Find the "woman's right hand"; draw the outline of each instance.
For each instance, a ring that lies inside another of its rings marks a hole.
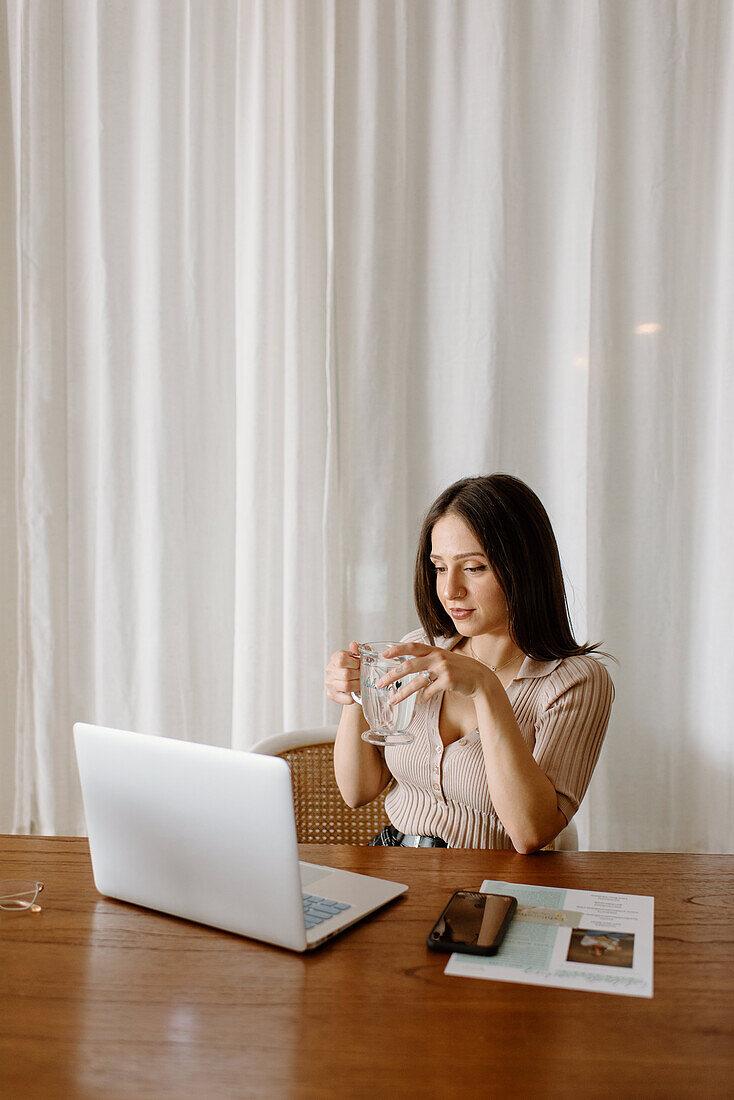
[[[360,693],[360,663],[358,643],[352,640],[348,651],[342,650],[333,653],[326,668],[325,680],[327,697],[332,700],[343,705],[351,705],[354,701],[350,692]]]

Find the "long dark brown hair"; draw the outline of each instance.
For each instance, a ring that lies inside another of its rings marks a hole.
[[[438,520],[448,514],[456,514],[464,520],[476,536],[507,600],[510,637],[526,655],[537,660],[546,660],[593,652],[599,644],[577,644],[572,631],[558,548],[549,518],[539,498],[522,480],[510,475],[497,473],[489,476],[463,479],[454,483],[439,496],[427,513],[421,531],[416,559],[414,589],[416,608],[422,625],[431,642],[437,637],[450,637],[456,634],[455,626],[438,599],[435,581],[435,569],[430,559],[432,530]]]

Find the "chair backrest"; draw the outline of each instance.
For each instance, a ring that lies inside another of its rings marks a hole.
[[[333,747],[336,731],[336,726],[278,734],[260,741],[250,750],[261,754],[281,756],[290,765],[298,842],[306,843],[323,843],[353,845],[366,845],[388,821],[384,808],[385,791],[368,805],[355,809],[348,807],[342,797],[335,780],[333,766]]]
[[[578,851],[579,847],[578,833],[576,825],[573,818],[555,839],[554,844],[554,850],[559,851]]]

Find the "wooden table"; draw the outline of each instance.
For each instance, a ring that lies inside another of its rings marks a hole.
[[[6,1098],[289,1097],[688,1097],[734,1096],[734,856],[601,853],[541,853],[527,858],[513,853],[302,846],[302,858],[407,882],[408,895],[305,957],[99,897],[94,888],[86,840],[78,838],[0,837],[0,878],[27,877],[45,881],[41,915],[0,913],[0,1095]],[[424,937],[454,888],[478,886],[484,878],[655,895],[655,996],[650,1000],[448,977],[443,974],[445,959],[426,950]]]

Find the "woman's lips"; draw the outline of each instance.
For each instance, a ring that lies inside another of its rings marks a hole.
[[[473,613],[473,609],[464,609],[450,608],[449,613],[452,618],[456,620],[460,620],[465,619]]]

